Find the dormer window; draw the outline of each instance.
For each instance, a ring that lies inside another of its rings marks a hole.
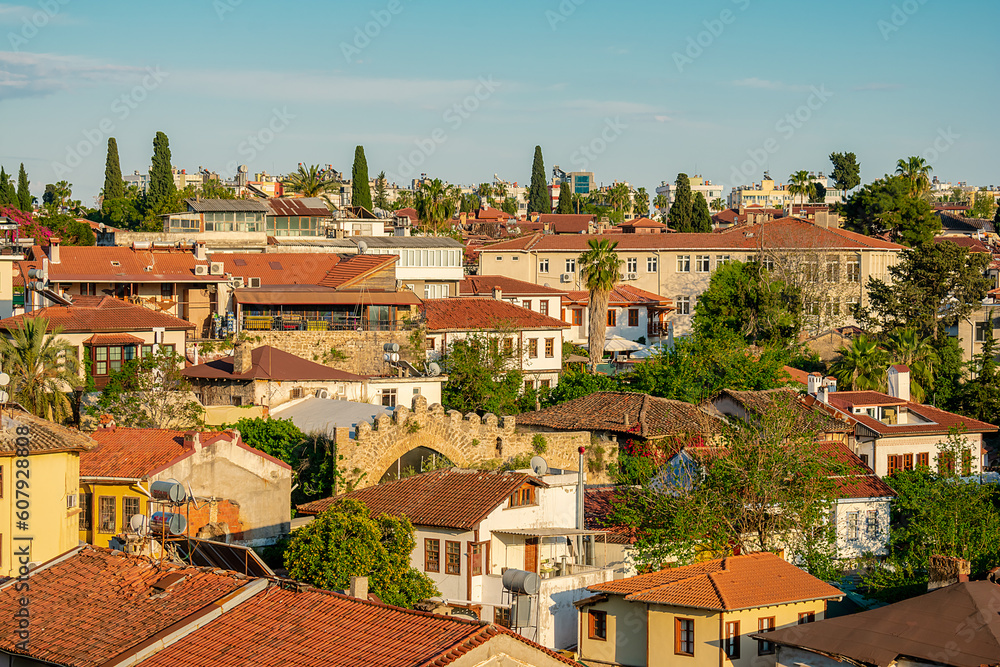
[[[510,497],[510,508],[534,505],[536,504],[535,491],[535,487],[529,484],[525,484],[514,492]]]

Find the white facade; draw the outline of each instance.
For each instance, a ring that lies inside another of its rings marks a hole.
[[[649,310],[644,306],[609,306],[609,318],[605,337],[618,336],[637,343],[641,337],[647,345],[652,342],[652,336],[649,330]],[[565,332],[565,340],[580,346],[588,341],[589,323],[589,304],[583,305],[571,304],[566,306],[563,312],[563,320],[572,327]],[[610,324],[612,316],[614,320],[614,325]]]
[[[699,175],[689,177],[689,179],[692,197],[695,192],[701,192],[709,205],[716,199],[723,199],[724,185],[714,183],[710,180],[704,179]],[[662,181],[655,191],[655,195],[663,195],[666,199],[667,203],[665,208],[657,209],[660,214],[665,214],[669,212],[670,207],[673,203],[676,192],[676,188],[674,182]]]
[[[832,519],[835,523],[837,543],[836,547],[837,557],[843,559],[851,559],[860,557],[868,553],[880,556],[887,555],[890,530],[890,520],[891,498],[846,498],[838,499],[834,507]]]
[[[562,368],[562,345],[564,337],[563,329],[526,329],[506,334],[495,332],[465,331],[427,331],[427,361],[439,361],[454,342],[465,339],[472,335],[481,335],[486,334],[500,339],[498,344],[509,348],[513,352],[514,361],[525,375],[525,382],[532,382],[534,388],[556,387]]]

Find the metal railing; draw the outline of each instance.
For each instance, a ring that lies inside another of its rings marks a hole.
[[[293,316],[245,315],[240,328],[245,331],[405,331],[414,329],[415,325],[411,320],[366,320],[360,317],[351,316],[344,318],[313,318]]]

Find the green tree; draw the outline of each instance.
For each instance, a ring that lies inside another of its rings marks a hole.
[[[501,210],[509,215],[513,216],[517,214],[517,207],[518,209],[517,201],[512,197],[506,197],[503,201],[501,205]]]
[[[650,212],[650,198],[646,188],[640,186],[636,191],[633,197],[633,212],[636,217],[647,217]]]
[[[551,199],[548,191],[541,146],[536,146],[534,151],[528,201],[529,213],[533,212],[544,213],[551,213]]]
[[[967,318],[984,298],[992,285],[984,273],[991,259],[989,253],[970,253],[968,249],[946,240],[941,243],[929,243],[901,252],[898,263],[888,269],[891,280],[887,282],[871,278],[868,283],[869,307],[857,309],[857,315],[863,327],[890,330],[910,327],[916,328],[921,336],[939,338],[943,327],[956,326],[961,319]]]
[[[932,338],[920,336],[915,328],[906,328],[890,332],[886,341],[886,348],[892,363],[907,365],[910,370],[910,388],[912,399],[918,403],[925,403],[933,390],[934,382],[934,367],[938,360],[937,353],[934,347]]]
[[[996,199],[981,189],[976,195],[974,202],[969,212],[969,217],[980,219],[992,219],[997,208]]]
[[[299,451],[307,436],[289,419],[261,418],[243,418],[230,426],[240,432],[242,440],[249,445],[294,466],[298,461]]]
[[[693,201],[689,177],[684,173],[679,173],[675,181],[675,190],[673,198],[673,202],[668,215],[669,226],[679,232],[693,232],[693,222],[691,216]]]
[[[929,174],[933,170],[923,157],[913,156],[905,159],[898,159],[895,174],[902,177],[909,185],[909,194],[913,197],[922,197],[925,193],[929,191],[930,185]]]
[[[321,197],[334,190],[339,190],[341,183],[337,176],[337,172],[322,169],[319,165],[307,165],[299,164],[296,172],[289,175],[282,181],[282,187],[286,192],[300,195],[304,197]]]
[[[16,190],[4,168],[0,166],[0,206],[20,209],[20,205],[17,197]]]
[[[832,177],[836,188],[842,190],[846,199],[846,192],[860,185],[860,165],[857,160],[856,155],[852,152],[842,152],[844,153],[832,152],[829,157],[833,167]]]
[[[812,189],[809,198],[810,202],[820,203],[824,203],[826,195],[827,189],[825,185],[819,182],[812,183]]]
[[[910,182],[902,176],[886,176],[881,180],[867,185],[850,197],[843,207],[846,229],[872,236],[888,234],[894,239],[913,247],[929,241],[941,230],[940,218],[935,215],[930,205],[923,198],[912,195]]]
[[[479,197],[475,194],[463,194],[461,200],[460,212],[474,213],[479,205]]]
[[[221,184],[218,180],[213,178],[205,181],[198,189],[198,192],[203,199],[236,199],[236,195],[233,189],[227,187]]]
[[[801,330],[802,300],[800,290],[796,287],[770,277],[760,264],[734,261],[723,265],[712,275],[708,289],[699,297],[693,320],[694,331],[701,337],[712,337],[722,328],[738,333],[751,344],[767,344],[784,347],[796,341]]]
[[[56,326],[49,332],[49,320],[38,317],[25,317],[10,331],[8,338],[0,338],[0,354],[3,369],[10,377],[9,391],[11,399],[33,414],[59,423],[72,416],[72,408],[67,393],[81,384],[75,347],[59,337],[62,329]]]
[[[713,227],[711,214],[709,210],[708,204],[703,193],[699,191],[694,193],[692,204],[691,226],[693,232],[702,233],[710,233]]]
[[[416,194],[416,209],[422,224],[430,231],[435,234],[439,234],[442,224],[448,219],[447,204],[448,193],[446,184],[438,177],[430,180],[426,180],[421,183]]]
[[[710,204],[711,210],[717,212],[724,210],[725,206],[725,202],[720,198],[714,198]]]
[[[579,256],[578,260],[584,285],[589,292],[589,320],[588,341],[591,371],[596,371],[596,367],[603,359],[607,322],[608,301],[610,293],[621,278],[621,261],[616,252],[618,241],[591,239],[588,243],[588,249]]]
[[[384,515],[373,518],[362,502],[346,499],[317,516],[313,522],[295,531],[284,555],[284,564],[291,578],[327,590],[347,590],[352,576],[365,576],[369,578],[369,591],[388,604],[409,608],[419,601],[439,594],[433,582],[423,573],[410,566],[410,556],[415,546],[413,526],[407,518]]]
[[[30,193],[30,184],[23,163],[21,163],[19,171],[17,191],[16,191],[18,202],[18,208],[23,211],[27,212],[31,212],[33,208],[32,204],[33,198]]]
[[[493,197],[494,193],[492,183],[481,183],[477,189],[477,193],[481,201],[484,208],[493,205]]]
[[[811,196],[813,192],[813,183],[808,171],[804,170],[799,170],[789,176],[789,183],[787,187],[788,192],[793,196],[800,196],[800,204],[805,204],[807,198]]]
[[[381,171],[376,178],[374,205],[377,208],[388,211],[389,207],[387,192],[387,182],[385,172]]]
[[[89,223],[78,221],[74,216],[66,214],[58,214],[45,217],[45,223],[52,231],[54,235],[61,237],[64,246],[94,246],[96,242],[96,237]]]
[[[204,409],[190,393],[190,385],[181,373],[183,358],[168,348],[160,347],[155,354],[147,354],[127,361],[118,372],[112,374],[95,404],[87,409],[94,418],[106,413],[112,415],[119,426],[142,428],[172,428],[179,429],[197,427],[203,424]]]
[[[358,145],[356,148],[352,172],[352,205],[371,210],[372,206],[372,200],[369,181],[368,168],[363,146]]]
[[[569,214],[573,213],[573,208],[572,195],[569,182],[564,180],[560,185],[560,193],[557,208],[557,212],[560,214]]]
[[[608,196],[608,204],[616,211],[623,211],[628,207],[630,200],[630,192],[628,186],[624,183],[616,183],[609,189]]]
[[[522,350],[517,349],[515,332],[502,327],[496,330],[475,332],[463,339],[452,343],[442,360],[442,366],[449,379],[442,387],[442,402],[446,408],[458,410],[463,413],[474,412],[487,412],[499,415],[517,414],[535,408],[536,391],[526,391],[524,387],[524,375],[520,369],[519,361]]]
[[[545,405],[554,405],[574,399],[583,397],[599,391],[618,391],[623,389],[622,384],[614,377],[601,374],[595,374],[580,370],[574,366],[564,371],[557,386],[550,392],[545,401]]]
[[[838,352],[841,356],[831,365],[831,373],[838,381],[842,389],[882,391],[886,389],[886,373],[890,359],[887,353],[879,346],[877,341],[864,334],[859,334],[852,339],[850,346],[842,347]]]
[[[666,215],[667,201],[667,197],[662,194],[657,194],[654,199],[653,202],[654,207],[657,209],[657,212],[664,216]]]
[[[147,195],[147,213],[155,216],[160,214],[173,212],[177,192],[172,173],[171,153],[167,135],[162,132],[157,132],[153,141],[153,151]]]
[[[113,136],[108,139],[106,162],[105,179],[103,193],[104,201],[108,200],[121,199],[125,197],[124,183],[120,167],[119,154],[116,140]]]
[[[960,387],[957,397],[951,402],[961,414],[990,423],[995,423],[1000,412],[1000,394],[997,390],[1000,380],[998,376],[996,361],[996,344],[993,334],[992,321],[985,328],[985,336],[981,351],[973,360],[971,366],[976,377],[967,381]]]

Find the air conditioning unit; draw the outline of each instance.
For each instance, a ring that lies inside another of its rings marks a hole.
[[[207,265],[199,264],[195,266],[195,275],[204,276],[209,275],[209,266]]]
[[[637,280],[638,276],[637,273],[626,273],[624,277],[625,281],[626,280],[632,281]]]
[[[224,268],[224,262],[210,262],[210,275],[222,275],[225,273]]]
[[[565,273],[561,274],[561,280],[559,280],[563,283],[568,283],[572,282],[573,278],[573,274],[571,273]]]
[[[244,281],[242,277],[233,277],[231,281],[231,285],[232,285],[234,289],[238,289],[244,287]]]
[[[249,287],[254,288],[261,288],[261,277],[249,277]]]
[[[329,398],[330,395],[328,390],[324,389],[318,389],[315,394],[317,398],[325,399]]]

